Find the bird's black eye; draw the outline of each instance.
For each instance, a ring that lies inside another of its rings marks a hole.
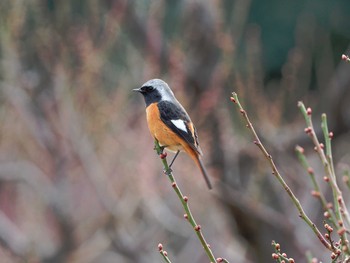
[[[154,89],[154,87],[152,86],[146,86],[142,87],[143,92],[147,93],[153,91]]]

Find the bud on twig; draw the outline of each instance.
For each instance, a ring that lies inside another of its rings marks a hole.
[[[333,261],[336,257],[336,254],[333,252],[332,251],[331,258]]]
[[[201,226],[200,225],[196,225],[194,229],[197,231],[200,231],[201,230]]]
[[[279,255],[275,253],[272,253],[272,258],[277,260],[279,257]]]
[[[334,135],[333,136],[333,132],[329,132],[329,138],[332,139]]]
[[[281,244],[277,243],[276,242],[275,247],[276,250],[280,250],[280,245]]]
[[[338,203],[341,204],[342,204],[342,197],[340,195],[337,199]]]
[[[332,209],[333,207],[333,205],[330,201],[328,204],[327,202],[327,207],[328,209]]]
[[[319,198],[320,196],[320,192],[313,190],[312,189],[311,194],[312,196],[316,198]]]
[[[307,111],[307,115],[311,115],[312,113],[312,109],[309,107],[308,106],[306,113]]]
[[[312,131],[311,127],[308,127],[304,129],[304,130],[306,134],[310,134]]]
[[[331,233],[332,231],[333,233],[333,229],[329,224],[325,224],[324,226],[327,231]]]
[[[309,167],[307,170],[309,174],[314,174],[314,171],[312,167]]]
[[[346,231],[346,229],[342,227],[343,228],[340,228],[337,232],[339,236],[342,236]]]
[[[341,57],[343,61],[350,62],[350,60],[349,56],[348,56],[344,54],[342,54],[342,57]]]

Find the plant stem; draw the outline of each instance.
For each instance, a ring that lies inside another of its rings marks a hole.
[[[190,208],[188,204],[188,198],[183,195],[180,189],[177,184],[170,168],[167,162],[166,158],[161,158],[163,164],[164,170],[164,172],[168,177],[172,184],[172,186],[178,197],[179,198],[186,213],[187,219],[193,228],[197,236],[200,241],[202,246],[211,262],[213,263],[216,262],[214,255],[204,237],[201,229],[200,225],[197,224],[190,210]],[[159,144],[159,143],[156,139],[155,142],[155,149],[158,155],[162,155],[162,149]]]
[[[170,260],[166,253],[163,252],[166,252],[162,250],[158,252],[162,255],[162,256],[165,262],[170,263],[172,262]]]
[[[332,210],[328,207],[326,199],[321,191],[312,168],[310,166],[303,152],[305,150],[301,147],[297,145],[295,149],[297,154],[297,155],[300,162],[309,175],[310,178],[312,182],[314,189],[318,194],[319,192],[319,198],[323,208],[323,210],[328,212],[330,216],[328,220],[332,223],[333,227],[337,228],[337,224],[336,223],[337,221],[334,214]]]
[[[333,196],[335,211],[335,215],[338,221],[342,223],[336,228],[338,229],[342,228],[344,218],[348,226],[350,226],[350,220],[349,213],[346,206],[343,198],[342,193],[338,186],[336,179],[332,157],[331,146],[331,137],[329,133],[328,128],[326,114],[322,114],[322,120],[321,125],[323,132],[325,140],[326,148],[326,155],[322,147],[319,142],[314,129],[312,121],[311,112],[309,114],[302,102],[298,102],[298,106],[303,114],[308,127],[309,131],[308,133],[314,144],[317,152],[323,164],[325,171],[327,177],[328,175]],[[346,236],[345,231],[341,238],[344,242],[346,240]],[[346,254],[349,254],[349,247],[350,246],[346,245],[347,249],[345,251]]]
[[[247,126],[253,134],[255,140],[254,142],[259,148],[269,163],[272,169],[272,173],[283,187],[289,196],[299,212],[299,217],[303,219],[312,230],[317,237],[324,246],[331,251],[335,251],[334,250],[331,245],[323,236],[317,227],[309,218],[304,211],[299,201],[280,174],[275,164],[271,155],[267,151],[261,142],[246,112],[241,105],[239,101],[238,95],[233,91],[231,100],[237,105],[246,122]]]

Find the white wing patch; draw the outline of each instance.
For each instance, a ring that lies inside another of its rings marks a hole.
[[[171,120],[172,123],[179,129],[187,133],[188,133],[188,131],[184,121],[180,119],[176,120]]]

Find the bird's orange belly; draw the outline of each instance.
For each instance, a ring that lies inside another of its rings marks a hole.
[[[149,129],[152,136],[156,139],[157,139],[160,145],[165,147],[169,150],[175,152],[179,150],[184,150],[183,145],[184,145],[184,141],[167,126],[166,126],[160,118],[160,116],[158,108],[157,103],[154,103],[149,105],[146,109],[147,120]]]

